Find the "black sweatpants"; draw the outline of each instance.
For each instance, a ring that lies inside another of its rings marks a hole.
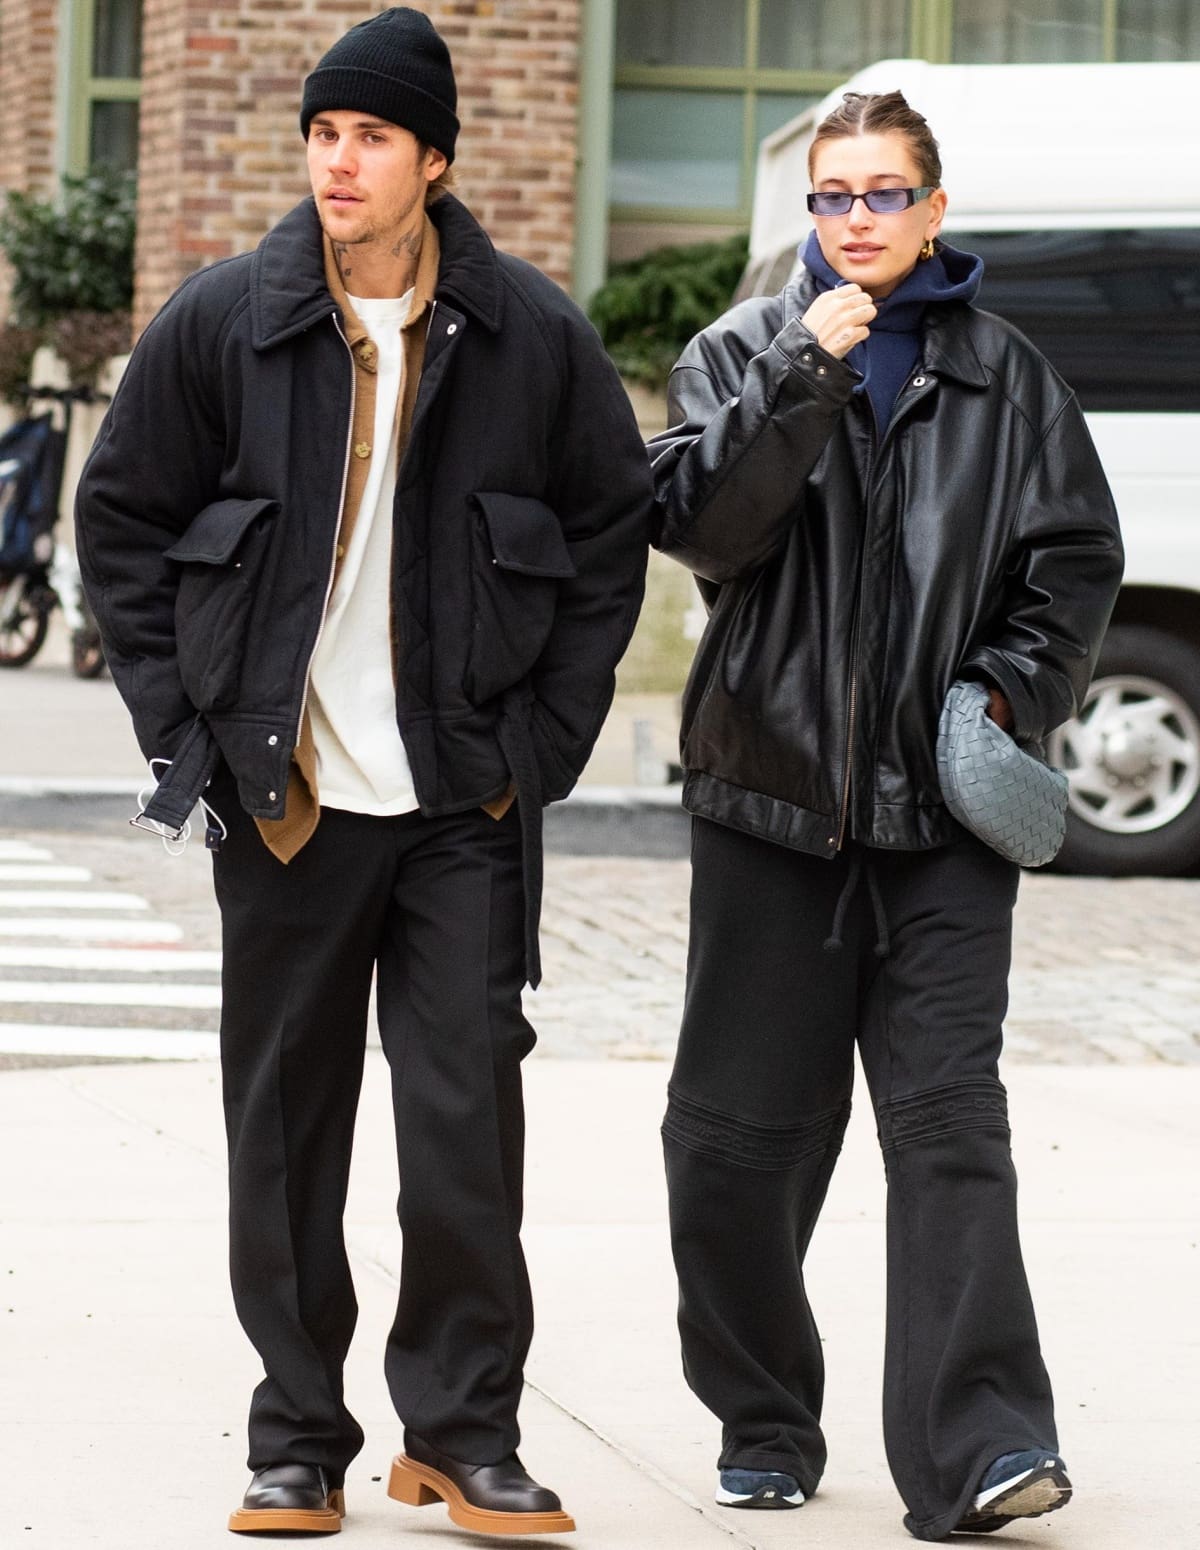
[[[519,1002],[525,974],[520,823],[515,807],[498,823],[481,811],[430,820],[416,814],[385,819],[326,809],[314,836],[287,867],[273,857],[230,794],[213,798],[231,830],[213,864],[224,945],[221,1045],[229,1154],[231,1273],[236,1310],[266,1369],[251,1402],[249,1466],[295,1461],[323,1465],[338,1483],[364,1436],[343,1402],[343,1365],[358,1315],[342,1227],[373,969],[377,969],[379,1030],[391,1072],[400,1182],[399,1217],[403,1235],[401,1290],[384,1362],[398,1416],[434,1447],[463,1461],[495,1463],[518,1446],[517,1409],[532,1324],[530,1291],[520,1242],[524,1122],[519,1064],[535,1043]]]
[[[889,1463],[916,1538],[941,1539],[958,1523],[985,1466],[1007,1450],[1057,1446],[1051,1396],[1019,1245],[1005,1093],[997,1075],[1018,870],[973,839],[923,853],[855,850],[831,863],[698,819],[693,828],[692,928],[685,1013],[663,1129],[685,1374],[692,1389],[723,1422],[721,1465],[792,1473],[807,1496],[818,1486],[827,1456],[820,1425],[824,1375],[820,1340],[805,1290],[803,1262],[848,1121],[856,1039],[870,1089],[887,1173],[887,1311],[883,1417]],[[826,952],[842,901],[841,949]]]

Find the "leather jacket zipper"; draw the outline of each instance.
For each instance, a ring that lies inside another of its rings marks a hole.
[[[836,836],[833,842],[835,852],[840,852],[845,843],[852,791],[852,764],[858,699],[860,626],[870,505],[870,491],[878,450],[878,431],[873,406],[867,401],[870,449],[862,485],[866,494],[862,539],[852,623],[850,653],[850,673],[846,735],[844,749],[844,771]]]
[[[300,740],[307,705],[312,666],[322,633],[335,577],[338,544],[352,452],[357,389],[353,353],[336,311],[330,314],[335,327],[346,348],[351,368],[351,399],[342,482],[327,580],[318,627],[308,658],[304,674],[301,703],[296,729],[296,742]]]
[[[851,634],[851,665],[845,749],[845,771],[843,781],[837,834],[834,843],[835,850],[840,852],[845,842],[852,791],[852,764],[859,681],[859,642],[867,544],[875,470],[883,450],[912,401],[904,402],[901,396],[916,384],[925,385],[924,368],[918,363],[900,391],[890,420],[881,437],[873,404],[868,400],[866,407],[870,446],[863,482],[865,494],[863,538]]]
[[[858,607],[856,602],[855,618],[852,630],[851,657],[851,668],[846,739],[844,758],[844,772],[837,833],[834,843],[835,851],[840,852],[844,844],[848,820],[851,791],[851,776],[854,726],[856,717],[858,680],[857,665],[858,635]]]

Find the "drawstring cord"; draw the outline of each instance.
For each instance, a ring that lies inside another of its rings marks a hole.
[[[876,930],[875,956],[883,960],[890,954],[890,938],[877,875],[871,863],[867,861],[864,865],[868,883],[868,889],[873,908]]]
[[[823,951],[830,953],[841,950],[843,946],[843,931],[846,912],[860,880],[862,868],[862,856],[860,851],[856,850],[851,855],[847,876],[836,903],[830,935],[823,944]]]
[[[830,953],[842,951],[845,919],[851,902],[865,872],[876,932],[875,956],[881,959],[890,955],[890,937],[881,893],[877,876],[873,867],[861,849],[855,849],[851,854],[846,878],[836,903],[830,934],[823,944],[823,950]]]

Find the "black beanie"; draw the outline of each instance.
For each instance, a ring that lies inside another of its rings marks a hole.
[[[453,161],[459,122],[455,114],[457,95],[449,49],[424,14],[410,7],[392,7],[353,27],[327,51],[304,83],[300,123],[306,139],[312,118],[323,111],[356,111],[370,114],[400,126]]]

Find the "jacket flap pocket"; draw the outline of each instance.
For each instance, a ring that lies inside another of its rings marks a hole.
[[[257,518],[278,508],[278,502],[268,498],[254,499],[227,499],[207,505],[194,519],[180,539],[165,552],[165,557],[180,562],[192,562],[219,565],[228,564],[245,534]]]
[[[502,493],[485,492],[475,495],[484,515],[495,561],[503,569],[535,577],[568,578],[577,575],[558,520],[551,508],[536,498]]]

